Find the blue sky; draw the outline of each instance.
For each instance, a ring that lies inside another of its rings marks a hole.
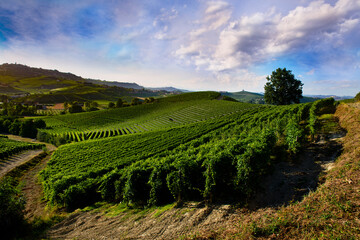
[[[304,83],[304,94],[321,94],[354,95],[360,91],[360,0],[321,0],[317,1],[301,0],[226,1],[184,0],[152,0],[148,1],[138,0],[20,0],[4,1],[0,0],[0,63],[17,63],[69,72],[88,78],[127,82],[134,82],[147,87],[172,86],[189,90],[248,91],[262,92],[267,76],[278,67],[291,69],[296,77]]]

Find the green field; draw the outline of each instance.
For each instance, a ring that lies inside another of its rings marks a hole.
[[[43,118],[48,128],[41,132],[47,136],[64,138],[70,141],[80,141],[105,137],[151,131],[165,129],[214,118],[239,112],[249,108],[255,107],[255,105],[216,100],[219,94],[215,92],[203,92],[201,93],[191,93],[159,99],[155,102],[150,104],[145,104],[129,107],[74,114],[51,116]]]
[[[0,159],[3,159],[20,152],[26,150],[38,149],[43,147],[44,145],[42,144],[32,143],[17,141],[9,139],[6,137],[2,135],[0,135]]]
[[[54,153],[47,167],[41,174],[46,199],[53,204],[59,204],[71,209],[87,205],[99,200],[112,201],[123,201],[136,205],[160,204],[173,201],[205,199],[211,200],[226,199],[244,199],[257,187],[259,178],[268,172],[274,160],[274,146],[280,141],[283,148],[295,153],[299,148],[306,130],[299,122],[308,123],[311,104],[299,104],[287,106],[277,106],[255,105],[214,100],[202,100],[195,101],[197,106],[212,106],[214,111],[205,119],[170,125],[163,123],[151,130],[108,138],[109,135],[101,135],[102,139],[90,140],[63,145]],[[150,109],[146,118],[140,113],[133,115],[132,120],[146,123],[151,121],[151,117],[158,121],[159,116],[172,116],[183,109],[193,109],[186,114],[195,113],[192,97],[201,97],[198,95],[191,94],[177,96],[159,101],[159,110],[155,111],[151,105],[142,105]],[[172,107],[166,108],[163,103]]]

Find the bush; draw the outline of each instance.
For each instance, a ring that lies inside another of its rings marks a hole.
[[[94,203],[101,199],[100,198],[100,197],[97,191],[96,192],[97,187],[96,180],[91,178],[84,181],[74,185],[72,185],[67,189],[65,190],[63,195],[64,199],[65,207],[69,210],[74,210],[78,208],[84,207]]]
[[[76,113],[83,112],[83,108],[78,104],[74,104],[67,110],[71,113]]]
[[[317,101],[313,103],[309,111],[309,126],[311,134],[314,135],[316,131],[317,119],[317,117],[323,114],[332,113],[334,113],[336,109],[335,100],[332,98],[325,98],[327,99],[322,99]]]
[[[35,138],[36,138],[37,134],[37,130],[35,125],[32,119],[27,119],[21,123],[20,128],[20,133],[19,131],[20,136],[24,137]]]
[[[17,189],[13,187],[12,180],[8,178],[0,180],[0,230],[2,239],[11,239],[20,236],[18,235],[24,231],[20,231],[25,227],[24,213],[25,205],[25,200]]]
[[[356,94],[355,98],[354,98],[356,102],[360,101],[360,92]]]
[[[300,142],[300,140],[302,136],[302,130],[301,130],[299,125],[295,120],[291,119],[287,125],[286,128],[286,143],[290,152],[294,153],[298,153],[297,152],[301,145]]]
[[[21,125],[20,121],[16,119],[17,120],[13,121],[9,128],[9,133],[16,135],[18,135],[20,131],[20,127]]]
[[[39,129],[44,129],[46,128],[46,124],[44,120],[40,119],[36,119],[34,122],[35,127]]]

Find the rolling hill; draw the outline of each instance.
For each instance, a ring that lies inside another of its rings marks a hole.
[[[244,91],[236,92],[221,92],[222,95],[231,97],[232,98],[238,101],[243,102],[254,103],[261,104],[265,103],[264,100],[264,95],[260,93],[257,93],[245,91],[243,90]],[[304,96],[300,101],[300,103],[304,103],[313,102],[322,98],[326,98],[325,97],[321,97],[315,96],[314,97],[310,96]]]
[[[2,64],[0,67],[0,94],[21,97],[18,101],[22,102],[27,101],[43,103],[60,103],[66,101],[78,101],[82,102],[91,100],[92,101],[97,100],[114,101],[121,97],[128,101],[135,97],[149,97],[162,96],[169,93],[165,91],[155,91],[146,89],[134,83],[109,82],[99,80],[85,79],[70,73],[65,73],[54,70],[48,70],[40,68],[34,68],[19,64]]]

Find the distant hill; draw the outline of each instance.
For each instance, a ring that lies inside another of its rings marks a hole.
[[[355,97],[353,96],[345,96],[329,95],[306,95],[306,97],[321,99],[324,98],[334,98],[336,100],[340,100],[351,99]]]
[[[181,89],[180,89],[172,87],[158,87],[156,88],[147,88],[149,89],[158,91],[162,91],[175,92],[182,93],[186,92],[190,92],[192,91]]]
[[[0,67],[0,94],[5,94],[15,97],[19,97],[19,101],[27,101],[43,103],[60,103],[66,101],[78,101],[82,102],[91,100],[92,101],[101,100],[110,101],[114,101],[121,97],[128,102],[135,97],[150,97],[163,96],[170,93],[166,91],[157,91],[149,90],[135,83],[108,82],[100,80],[84,79],[71,73],[65,73],[54,70],[50,70],[39,68],[33,68],[25,65],[17,64],[2,64]]]
[[[236,100],[241,102],[260,103],[264,103],[264,97],[262,94],[258,93],[249,92],[242,90],[244,91],[236,92],[220,92],[221,94],[222,95],[230,97]]]
[[[140,89],[144,89],[146,88],[135,83],[121,82],[111,81],[99,80],[89,79],[85,79],[86,82],[90,82],[91,83],[100,85],[113,86],[125,88]]]
[[[249,92],[242,90],[244,91],[236,92],[220,92],[222,95],[231,97],[232,98],[238,101],[243,102],[256,103],[261,104],[265,103],[264,100],[264,95],[260,93]],[[305,96],[299,101],[302,103],[313,102],[320,99],[319,97],[313,96]]]

